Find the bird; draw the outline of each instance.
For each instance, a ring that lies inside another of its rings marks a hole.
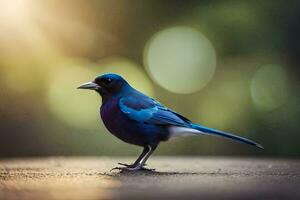
[[[204,135],[218,136],[263,149],[263,146],[249,139],[194,123],[182,115],[167,107],[132,87],[122,76],[112,73],[108,73],[106,74],[98,75],[93,81],[82,84],[76,88],[81,89],[95,90],[102,98],[102,103],[100,109],[100,115],[104,124],[108,131],[121,140],[127,143],[140,146],[143,150],[139,157],[131,164],[117,163],[123,167],[112,168],[125,171],[153,170],[145,167],[147,160],[156,149],[160,143],[179,136]]]

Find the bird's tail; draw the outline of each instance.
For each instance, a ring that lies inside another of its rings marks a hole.
[[[247,144],[255,146],[261,149],[264,149],[263,146],[249,139],[238,136],[232,134],[217,130],[200,125],[195,124],[191,124],[191,128],[195,129],[199,131],[204,134],[216,136],[219,136],[236,141]]]

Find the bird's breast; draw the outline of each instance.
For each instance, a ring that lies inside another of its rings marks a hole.
[[[102,105],[100,111],[101,117],[106,128],[114,135],[120,139],[128,143],[144,146],[148,144],[155,144],[164,139],[161,138],[161,133],[167,134],[164,128],[153,125],[140,123],[129,118],[120,110],[119,105],[119,99],[113,99],[108,102]]]
[[[118,103],[119,99],[115,98],[107,102],[101,106],[100,110],[100,114],[104,124],[109,131],[112,132],[114,128],[118,123],[117,122],[119,117],[120,111],[118,107]]]
[[[119,99],[115,98],[117,99],[112,99],[108,102],[103,105],[102,106],[100,112],[102,120],[106,128],[114,135],[123,141],[131,143],[130,139],[131,140],[134,134],[135,133],[131,131],[135,125],[135,123],[131,122],[122,112],[119,108]]]

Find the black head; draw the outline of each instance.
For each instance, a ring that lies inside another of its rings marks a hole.
[[[119,93],[129,86],[129,84],[120,76],[116,74],[103,74],[105,75],[100,75],[98,76],[91,82],[86,83],[79,86],[78,89],[88,89],[97,91],[102,97],[107,96],[112,96]]]

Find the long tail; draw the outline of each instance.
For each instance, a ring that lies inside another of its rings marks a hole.
[[[219,136],[236,141],[247,144],[255,146],[261,149],[264,149],[263,146],[249,139],[238,136],[228,133],[217,130],[200,125],[195,124],[191,124],[191,128],[195,129],[199,131],[204,134],[210,135]]]

